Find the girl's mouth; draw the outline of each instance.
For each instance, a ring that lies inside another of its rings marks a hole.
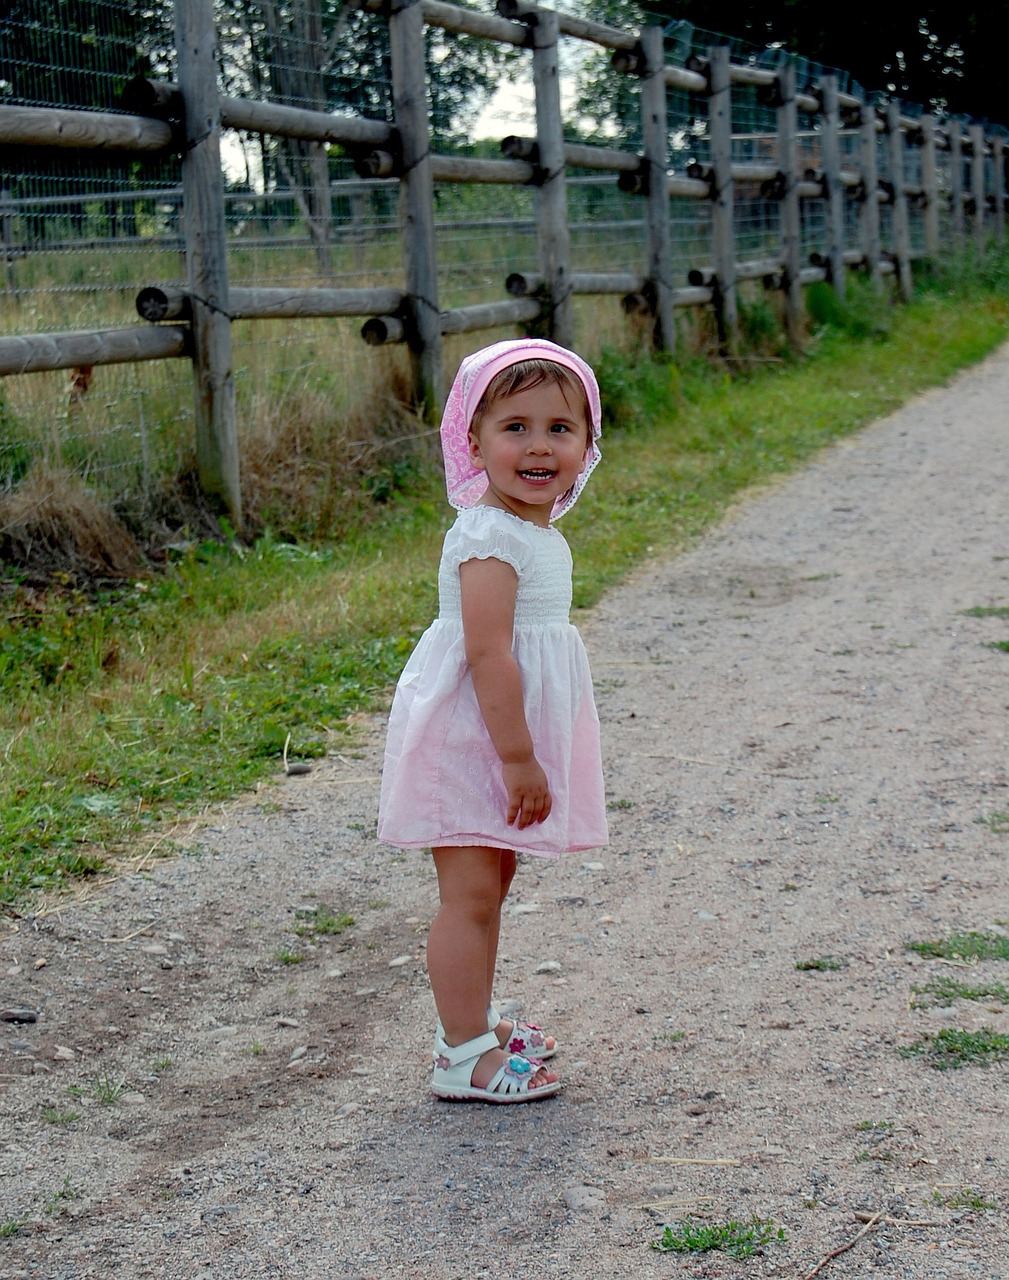
[[[523,470],[518,473],[523,479],[534,482],[545,482],[553,479],[557,475],[555,471],[547,469],[528,469]]]

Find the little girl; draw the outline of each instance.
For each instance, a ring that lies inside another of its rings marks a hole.
[[[585,650],[570,620],[571,559],[566,540],[551,524],[572,507],[599,458],[600,402],[595,376],[581,357],[544,339],[498,341],[461,362],[440,425],[449,501],[460,513],[445,539],[439,573],[440,615],[422,637],[402,672],[391,711],[383,775],[378,835],[383,841],[405,848],[432,848],[441,904],[430,931],[426,956],[439,1019],[431,1090],[437,1097],[507,1103],[544,1098],[562,1088],[558,1076],[541,1066],[556,1044],[532,1024],[500,1018],[491,1003],[502,906],[515,873],[517,851],[545,858],[608,843],[596,712]]]

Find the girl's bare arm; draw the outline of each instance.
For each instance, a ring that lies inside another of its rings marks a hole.
[[[502,764],[503,777],[508,794],[507,824],[516,824],[520,830],[546,819],[552,806],[547,778],[534,754],[531,736],[525,719],[521,674],[512,652],[514,617],[518,580],[514,569],[502,560],[490,559],[465,561],[460,567],[463,624],[466,654],[483,720]]]

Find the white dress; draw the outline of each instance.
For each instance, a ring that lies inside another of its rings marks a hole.
[[[400,847],[479,846],[515,850],[553,859],[564,852],[598,847],[608,842],[597,716],[585,648],[569,617],[571,601],[571,555],[563,535],[552,526],[544,528],[494,507],[478,506],[462,511],[445,538],[439,573],[439,615],[419,641],[400,678],[390,716],[382,782],[378,834],[381,840]],[[462,623],[459,566],[470,559],[496,558],[510,564],[519,575],[512,646],[522,677],[524,709],[536,756],[546,773],[554,807],[546,821],[521,830],[506,823],[507,799],[501,765],[481,716],[466,656]]]

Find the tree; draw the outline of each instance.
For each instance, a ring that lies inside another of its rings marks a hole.
[[[172,40],[171,0],[149,0],[142,6],[95,0],[8,0],[0,13],[0,104],[78,108],[103,111],[116,108],[123,85],[135,74],[166,66],[170,60]],[[15,196],[77,195],[88,186],[115,189],[131,183],[144,186],[177,180],[178,161],[124,156],[112,162],[107,154],[0,146],[0,185]],[[30,213],[25,216],[31,238],[43,240],[55,216]],[[106,211],[109,226],[121,225],[129,234],[135,230],[135,204],[130,202],[120,224],[114,200]],[[74,230],[82,228],[84,211],[79,201],[68,203],[64,211]]]
[[[265,97],[287,105],[391,121],[391,74],[387,18],[361,11],[340,0],[243,0],[238,4],[222,2],[219,27],[224,58],[225,92]],[[497,83],[510,52],[495,43],[449,34],[430,26],[425,33],[432,140],[436,146],[460,144]],[[321,268],[328,269],[330,236],[329,163],[327,150],[322,144],[282,140],[262,143],[263,176],[268,185],[289,189],[298,203],[315,242]]]
[[[1004,52],[1009,34],[1009,6],[1001,4],[961,8],[930,2],[852,0],[844,6],[813,5],[804,0],[745,0],[714,10],[705,0],[655,0],[638,11],[709,27],[714,23],[726,36],[743,37],[761,48],[773,43],[826,66],[848,73],[869,92],[884,91],[910,103],[1001,123],[1008,115],[1004,90]]]

